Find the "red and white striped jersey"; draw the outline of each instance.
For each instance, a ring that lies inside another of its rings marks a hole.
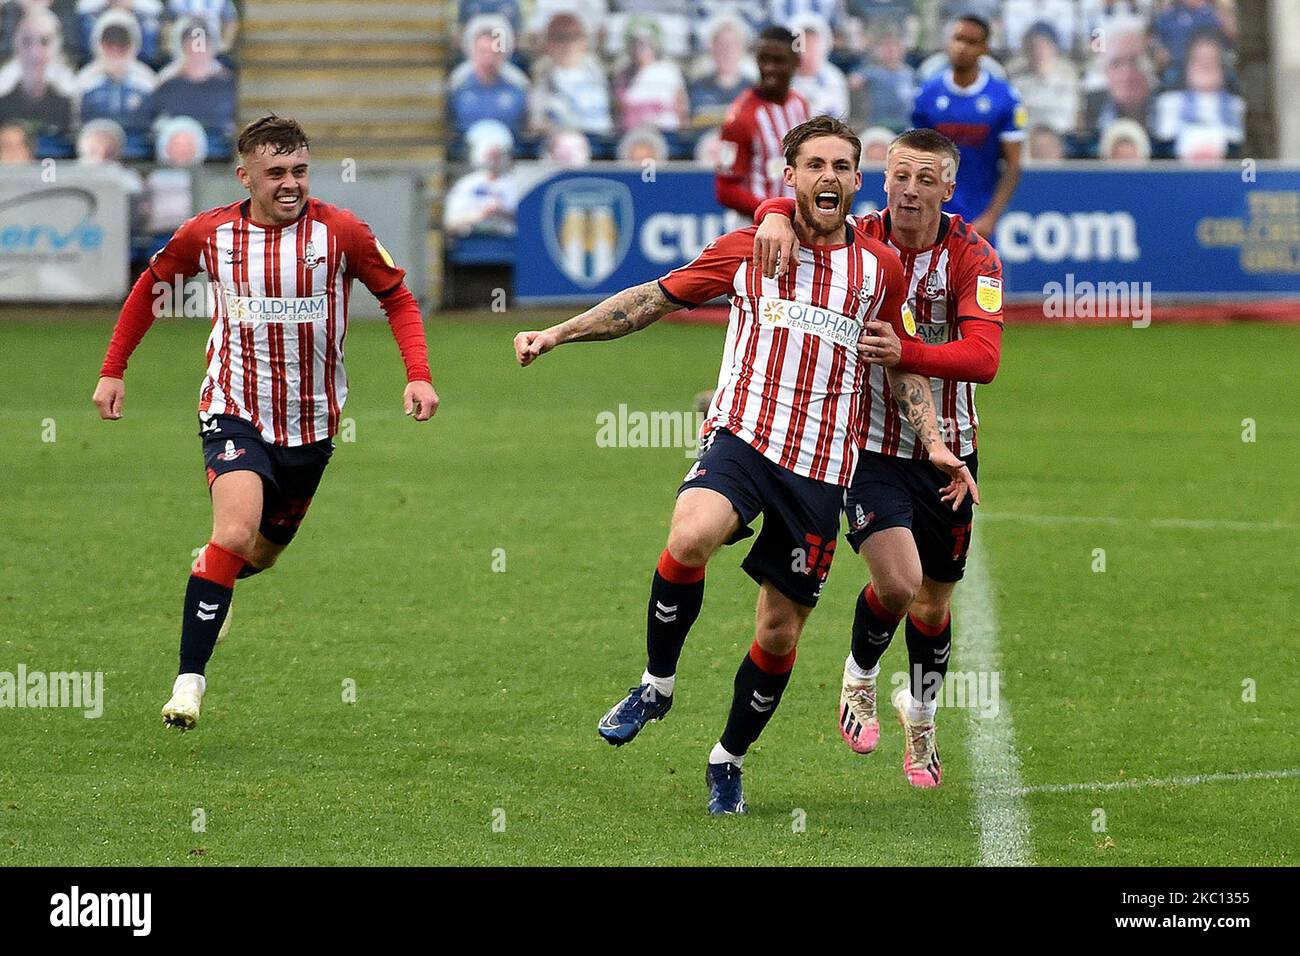
[[[851,220],[859,235],[888,243],[901,259],[906,283],[908,304],[915,320],[917,336],[928,345],[939,345],[962,338],[960,325],[963,320],[980,319],[1003,325],[1002,264],[995,250],[959,216],[943,214],[936,244],[918,250],[899,245],[891,235],[887,210]],[[917,445],[913,429],[902,417],[889,393],[882,366],[870,367],[864,448],[899,457],[926,458],[925,449]],[[931,382],[937,418],[946,444],[953,453],[964,456],[976,450],[978,421],[974,383],[932,378]]]
[[[740,95],[732,105],[721,129],[717,171],[719,176],[734,177],[742,182],[746,190],[760,199],[781,196],[794,197],[794,189],[783,184],[785,161],[782,140],[786,132],[810,118],[807,100],[791,90],[781,104],[763,98],[752,88]]]
[[[405,277],[365,223],[346,210],[309,197],[302,216],[279,227],[258,225],[249,218],[248,200],[201,213],[185,223],[150,263],[154,277],[165,283],[205,271],[209,279],[212,328],[207,345],[207,372],[200,391],[199,412],[234,416],[250,422],[269,443],[293,447],[334,436],[348,389],[343,357],[351,281],[358,278],[379,298],[401,286]]]
[[[904,284],[899,260],[883,244],[847,229],[845,244],[801,248],[798,260],[780,279],[766,279],[752,257],[755,225],[728,234],[710,243],[694,261],[669,273],[658,281],[667,297],[691,308],[725,292],[732,299],[717,389],[702,429],[702,435],[719,426],[742,438],[771,461],[799,475],[847,487],[851,479],[861,441],[861,404],[867,364],[858,362],[857,345],[863,323],[874,318],[890,322],[900,337],[915,338],[903,327]]]

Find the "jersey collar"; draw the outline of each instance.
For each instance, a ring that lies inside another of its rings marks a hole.
[[[943,81],[945,85],[953,94],[961,96],[973,96],[983,91],[991,76],[987,69],[981,68],[978,77],[970,86],[964,87],[957,84],[954,77],[954,70],[950,67],[943,73]]]
[[[312,197],[309,196],[298,216],[294,220],[278,225],[263,224],[251,219],[251,198],[246,199],[239,204],[239,213],[243,220],[260,229],[268,232],[281,230],[293,226],[299,222],[307,215],[312,203]]]
[[[937,247],[943,243],[950,228],[951,218],[949,214],[941,212],[938,232],[935,241],[929,245],[915,249],[901,245],[892,235],[892,223],[888,209],[885,209],[882,215],[882,221],[885,239],[890,242],[897,248],[910,254],[917,254]]]

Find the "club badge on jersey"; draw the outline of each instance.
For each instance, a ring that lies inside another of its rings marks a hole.
[[[921,293],[926,299],[935,300],[943,296],[945,292],[943,280],[940,274],[937,270],[931,270],[926,275],[921,287]]]
[[[326,262],[326,257],[317,253],[313,240],[308,240],[302,256],[299,261],[306,269],[313,270]]]

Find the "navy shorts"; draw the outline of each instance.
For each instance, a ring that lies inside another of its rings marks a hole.
[[[852,483],[845,497],[845,510],[850,530],[846,536],[856,552],[871,534],[894,527],[910,528],[916,542],[924,575],[934,581],[952,583],[962,580],[969,546],[973,516],[973,503],[968,494],[956,511],[940,499],[941,489],[951,481],[949,477],[927,461],[893,456],[865,450],[860,455]],[[977,480],[977,452],[962,457]]]
[[[263,509],[259,531],[264,537],[276,544],[287,545],[294,537],[305,515],[333,451],[331,438],[296,447],[279,446],[265,441],[259,432],[248,422],[231,416],[200,413],[200,434],[202,441],[209,488],[219,475],[235,471],[253,471],[263,478]]]
[[[807,607],[815,607],[832,563],[839,527],[844,488],[799,475],[765,458],[747,442],[720,428],[706,437],[702,453],[685,478],[677,494],[693,488],[708,488],[728,498],[741,521],[741,527],[727,544],[733,544],[754,534],[749,525],[759,514],[763,514],[762,528],[741,567],[758,583],[768,581],[788,598]]]

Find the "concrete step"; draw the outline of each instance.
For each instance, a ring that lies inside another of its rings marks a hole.
[[[289,102],[299,114],[327,120],[332,116],[349,121],[368,118],[383,119],[402,119],[415,116],[434,118],[445,115],[445,105],[437,98],[426,95],[412,96],[400,96],[388,95],[371,98],[358,96],[320,97],[312,96],[274,97],[251,93],[240,97],[240,113],[261,115],[281,109]]]
[[[445,154],[445,149],[441,144],[433,145],[425,141],[414,143],[390,143],[362,142],[354,140],[320,140],[312,136],[312,154],[314,165],[347,159],[387,162],[398,161],[434,164],[440,161]]]
[[[345,140],[352,142],[401,143],[421,144],[445,141],[446,135],[445,125],[427,120],[414,120],[404,122],[396,121],[368,123],[363,122],[349,123],[314,121],[305,121],[307,130],[313,141],[334,142]],[[406,158],[396,154],[391,157],[396,160]],[[295,112],[293,117],[302,120]]]
[[[241,52],[247,49],[256,50],[263,45],[281,42],[298,42],[304,45],[356,42],[406,44],[423,44],[433,51],[444,53],[459,42],[439,24],[392,22],[378,23],[367,20],[353,23],[341,22],[308,29],[290,24],[275,24],[242,33]]]
[[[255,0],[244,5],[241,23],[253,31],[265,23],[287,23],[307,29],[316,29],[339,22],[379,22],[383,21],[446,25],[455,21],[455,14],[448,3],[407,0],[368,0],[364,3],[348,2],[341,0]]]
[[[398,126],[417,124],[422,128],[432,128],[440,135],[448,135],[446,116],[440,112],[428,109],[413,110],[408,108],[371,106],[357,109],[341,110],[336,108],[312,106],[285,101],[275,105],[261,106],[255,104],[241,103],[239,113],[240,122],[248,122],[272,112],[292,115],[297,121],[316,129],[341,126],[370,126],[379,124]]]
[[[308,107],[285,100],[273,107],[258,107],[245,104],[239,104],[239,122],[250,122],[267,113],[277,113],[283,116],[292,116],[302,124],[316,130],[344,131],[360,135],[362,130],[395,130],[450,139],[446,117],[436,112],[380,111],[373,109],[368,113],[332,111],[319,107]]]
[[[374,90],[377,95],[442,90],[444,73],[441,67],[429,65],[403,65],[380,66],[355,64],[351,68],[287,63],[248,63],[243,66],[240,77],[241,89],[255,95],[291,95],[305,93],[316,95]]]
[[[431,66],[439,62],[427,45],[402,48],[386,44],[331,44],[279,43],[272,46],[243,50],[239,61],[243,70],[280,66],[287,63],[310,63],[313,68],[325,68],[352,73],[359,70]]]
[[[317,160],[409,161],[441,165],[445,160],[445,144],[449,136],[446,114],[446,67],[459,47],[454,4],[437,0],[368,0],[364,3],[341,0],[249,0],[243,6],[241,32],[240,121],[247,121],[270,112],[293,116],[307,127]]]

